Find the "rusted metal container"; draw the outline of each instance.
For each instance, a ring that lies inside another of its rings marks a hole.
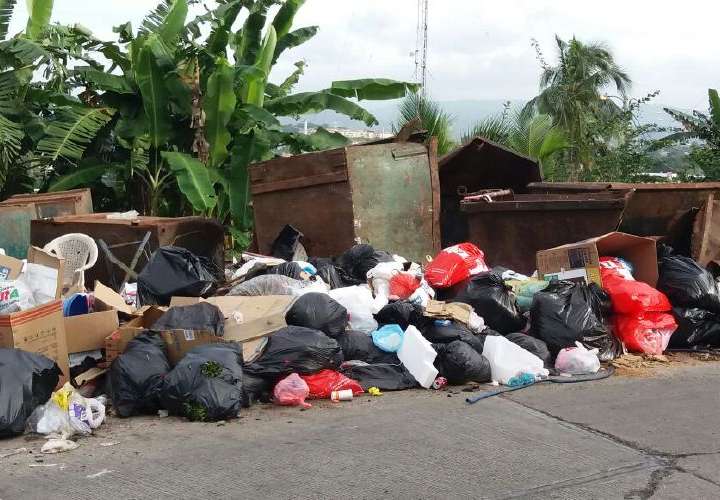
[[[310,256],[326,257],[339,255],[356,243],[368,243],[379,249],[395,252],[409,259],[419,260],[438,251],[440,245],[439,214],[440,203],[435,139],[431,139],[428,146],[419,139],[406,142],[381,141],[262,162],[249,167],[258,252],[267,254],[279,232],[288,223],[304,234],[303,243]]]
[[[633,195],[632,189],[620,192],[575,194],[554,194],[548,195],[526,194],[515,195],[510,199],[484,201],[476,199],[461,202],[460,208],[467,217],[469,234],[468,240],[484,250],[488,264],[503,266],[522,273],[532,273],[535,268],[535,256],[538,251],[604,234],[616,230],[622,219],[626,205]]]
[[[0,233],[0,246],[12,257],[23,259],[27,257],[27,250],[30,244],[30,221],[34,219],[68,215],[91,214],[93,210],[91,193],[90,189],[77,189],[73,190],[53,193],[23,194],[15,195],[0,203],[0,224],[4,228]]]
[[[185,248],[197,255],[209,258],[222,270],[224,265],[224,227],[214,219],[199,217],[166,218],[143,216],[128,220],[108,219],[106,214],[93,214],[89,215],[67,216],[33,220],[31,224],[31,234],[32,244],[41,247],[57,237],[69,233],[85,233],[97,241],[101,239],[108,245],[112,254],[126,266],[131,267],[132,260],[147,234],[151,233],[144,250],[133,269],[138,272],[143,268],[152,252],[161,246],[173,245]],[[119,266],[110,261],[100,248],[96,265],[85,273],[85,281],[90,287],[96,279],[114,288],[121,283],[125,273]]]
[[[693,208],[701,208],[710,193],[720,196],[720,183],[714,182],[700,183],[571,183],[539,182],[530,184],[527,188],[533,193],[593,193],[618,190],[634,189],[635,193],[627,206],[620,229],[621,231],[642,236],[662,236],[667,234],[673,220]]]
[[[468,143],[456,149],[439,160],[439,175],[441,190],[441,211],[442,245],[445,247],[468,240],[468,228],[466,215],[460,208],[460,202],[467,193],[488,189],[509,189],[518,194],[527,193],[527,184],[543,180],[538,163],[532,159],[516,153],[500,145],[481,137],[477,137]]]

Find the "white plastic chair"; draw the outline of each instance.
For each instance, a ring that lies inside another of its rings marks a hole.
[[[64,264],[63,287],[72,287],[76,285],[82,290],[84,290],[84,271],[93,267],[97,261],[98,253],[98,248],[96,243],[90,236],[80,233],[69,233],[54,239],[42,248],[47,252],[52,253],[64,259]]]

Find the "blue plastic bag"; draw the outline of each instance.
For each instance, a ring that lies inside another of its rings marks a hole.
[[[392,324],[388,325],[385,325],[372,333],[373,343],[380,349],[387,352],[397,352],[400,348],[402,344],[404,332],[400,326],[396,324]]]

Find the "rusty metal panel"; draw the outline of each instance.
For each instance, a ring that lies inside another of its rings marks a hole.
[[[250,166],[251,189],[253,196],[253,209],[255,221],[255,232],[259,253],[269,254],[273,242],[283,227],[290,223],[304,234],[303,244],[311,256],[335,256],[343,252],[353,244],[354,237],[351,193],[348,182],[344,147],[333,150],[271,160]]]
[[[415,143],[392,143],[387,144],[353,147],[347,147],[347,161],[352,197],[356,242],[368,243],[377,248],[397,253],[411,260],[420,261],[427,255],[432,255],[436,249],[434,225],[433,178],[427,146]]]
[[[627,206],[620,229],[621,231],[642,236],[662,236],[668,233],[672,221],[682,214],[693,208],[701,208],[709,195],[713,193],[720,195],[720,183],[713,182],[703,183],[566,183],[542,182],[527,185],[532,193],[586,193],[630,189],[635,189],[635,194]]]
[[[535,269],[535,256],[538,251],[604,234],[617,229],[627,203],[632,197],[632,190],[623,192],[553,195],[514,195],[513,199],[488,202],[476,201],[461,203],[461,209],[467,217],[469,232],[468,240],[483,250],[490,265],[501,265],[522,273],[531,274]]]
[[[147,257],[160,246],[172,245],[185,248],[197,255],[210,258],[221,270],[224,265],[224,227],[215,220],[199,217],[165,218],[161,217],[140,217],[130,220],[107,219],[107,214],[92,214],[88,215],[68,216],[31,221],[31,244],[42,247],[53,239],[64,234],[76,232],[87,234],[96,240],[103,239],[111,248],[112,253],[126,265],[129,265],[137,249],[147,232],[151,233],[147,248],[148,252],[140,258],[135,270],[140,271],[147,262]],[[96,265],[86,273],[86,282],[90,287],[96,279],[112,287],[121,281],[124,274],[118,267],[107,261],[101,250]]]
[[[2,225],[2,231],[0,231],[0,248],[4,249],[7,255],[20,259],[27,258],[27,251],[30,245],[30,223],[35,217],[35,211],[34,207],[26,205],[12,205],[4,206],[0,205],[0,225]]]
[[[43,193],[21,194],[15,195],[0,203],[0,206],[11,205],[28,205],[34,207],[36,214],[36,218],[54,217],[58,216],[71,215],[88,214],[93,213],[91,190],[86,188],[52,193]]]

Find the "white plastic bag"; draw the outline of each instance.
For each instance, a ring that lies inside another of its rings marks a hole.
[[[81,434],[90,435],[92,430],[98,428],[102,423],[105,417],[105,407],[98,399],[86,398],[75,392],[70,395],[68,411],[70,422],[74,430]]]
[[[35,408],[35,409],[26,422],[26,431],[46,435],[61,436],[65,438],[72,436],[74,434],[74,430],[70,422],[68,412],[59,406],[55,400],[51,398],[46,403]]]
[[[375,296],[373,304],[373,310],[376,313],[389,303],[390,286],[389,282],[393,275],[403,270],[403,263],[395,262],[381,262],[367,272],[367,278],[371,283]]]
[[[349,287],[339,288],[327,292],[332,298],[346,308],[349,316],[349,329],[363,332],[369,334],[378,329],[378,324],[373,315],[374,311],[374,303],[371,291],[367,286],[353,286]]]
[[[495,335],[488,335],[485,340],[482,354],[487,358],[490,364],[491,368],[492,379],[502,384],[507,385],[510,379],[523,373],[528,373],[534,376],[546,376],[550,373],[544,367],[543,361],[538,357],[525,349],[501,336]]]
[[[22,280],[4,280],[0,282],[0,313],[5,314],[30,309],[36,305],[32,291]]]
[[[34,305],[41,305],[55,300],[57,288],[58,270],[50,267],[32,263],[26,263],[24,269],[23,273],[19,276],[17,281],[26,285],[32,292]]]
[[[598,349],[587,350],[580,342],[576,342],[576,347],[564,348],[559,352],[555,362],[555,368],[558,372],[574,375],[593,374],[598,372],[600,368],[600,362],[598,356]]]

